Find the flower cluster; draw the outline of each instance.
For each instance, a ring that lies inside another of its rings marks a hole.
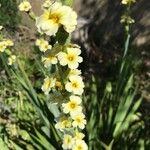
[[[68,6],[63,5],[58,1],[53,2],[50,0],[46,0],[42,6],[43,12],[41,16],[35,17],[36,26],[39,33],[40,33],[40,37],[36,40],[35,44],[39,49],[42,53],[42,62],[46,68],[54,67],[53,74],[47,75],[42,86],[42,90],[45,94],[50,96],[55,95],[55,98],[60,99],[57,103],[58,103],[61,111],[61,115],[56,119],[56,123],[55,127],[62,133],[62,142],[63,140],[62,148],[66,150],[87,150],[88,146],[83,139],[85,135],[81,132],[85,128],[86,122],[85,116],[83,112],[82,101],[82,96],[84,89],[84,85],[80,70],[78,70],[79,65],[84,59],[80,56],[81,52],[80,46],[66,42],[64,44],[57,42],[57,33],[62,32],[69,34],[74,31],[77,24],[77,14]],[[28,11],[32,12],[30,4],[27,3],[27,1],[25,1],[19,5],[19,10],[28,12]],[[55,38],[56,36],[55,42],[51,42],[51,38]]]
[[[127,32],[129,32],[130,28],[130,27],[134,22],[135,24],[135,20],[130,16],[130,6],[136,2],[136,0],[123,0],[121,1],[122,5],[126,6],[125,7],[125,12],[121,17],[120,23],[121,21],[122,25],[123,23],[126,31]]]
[[[131,5],[131,4],[136,2],[136,0],[123,0],[120,2],[124,5]]]
[[[43,9],[44,11],[42,15],[36,18],[36,25],[38,30],[41,34],[45,34],[44,33],[50,36],[55,35],[58,31],[59,27],[61,27],[62,26],[66,32],[70,33],[74,31],[77,24],[77,16],[75,12],[69,7],[67,6],[63,6],[61,3],[57,2],[53,3],[50,1],[46,1],[43,5]]]
[[[122,16],[121,17],[120,23],[121,21],[121,23],[132,24],[135,22],[134,19],[133,20],[130,16],[124,15]]]
[[[0,42],[0,52],[5,52],[8,56],[8,65],[11,65],[15,63],[16,61],[16,56],[11,54],[11,50],[10,52],[9,47],[15,46],[14,45],[14,44],[12,40],[8,39],[2,39]]]
[[[19,6],[19,10],[22,11],[26,12],[30,11],[31,7],[32,8],[30,4],[27,0],[24,0]]]
[[[6,39],[2,39],[4,40],[0,41],[0,52],[4,52],[6,48],[13,46],[15,44],[10,40]]]

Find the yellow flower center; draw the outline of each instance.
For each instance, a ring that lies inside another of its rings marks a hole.
[[[73,84],[72,82],[72,87],[77,88],[78,88],[78,85],[75,81]]]
[[[50,79],[49,81],[46,82],[46,86],[47,88],[50,87],[51,83]]]
[[[68,137],[65,141],[66,144],[70,144],[71,143],[71,139],[69,138]]]
[[[48,54],[48,59],[51,60],[54,58],[53,56],[49,55]]]
[[[60,19],[60,15],[58,14],[53,14],[49,13],[48,19],[50,20],[54,20],[52,21],[58,24]]]
[[[80,144],[77,148],[77,150],[82,150],[82,146]]]
[[[62,126],[65,128],[70,128],[71,127],[71,123],[67,120],[65,120],[62,122]]]
[[[75,109],[76,105],[76,104],[72,102],[71,104],[70,102],[70,107],[71,109]]]
[[[48,45],[44,45],[44,48],[47,49],[48,49]]]
[[[81,119],[80,118],[76,118],[76,121],[79,123],[81,123]]]
[[[73,55],[68,55],[67,59],[70,61],[74,61],[74,59],[75,59]]]

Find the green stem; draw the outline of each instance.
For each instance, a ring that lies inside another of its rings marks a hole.
[[[123,57],[124,59],[126,55],[127,55],[129,47],[130,37],[131,37],[129,33],[128,32],[125,44],[125,48]]]

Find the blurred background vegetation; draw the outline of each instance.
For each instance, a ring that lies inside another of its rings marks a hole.
[[[124,150],[132,149],[142,150],[149,149],[150,145],[150,61],[149,42],[150,38],[149,29],[150,24],[149,19],[150,12],[148,0],[139,0],[131,9],[130,15],[135,19],[135,23],[131,29],[131,37],[128,54],[124,59],[122,58],[124,51],[124,44],[126,40],[124,28],[120,21],[121,16],[124,12],[124,8],[119,0],[74,0],[74,8],[78,14],[78,26],[72,37],[72,41],[80,45],[82,50],[82,54],[84,61],[80,67],[83,73],[84,79],[86,85],[84,99],[85,110],[88,122],[85,132],[86,136],[86,141],[89,145],[89,150],[111,149]],[[24,73],[23,77],[15,72],[15,76],[10,77],[1,61],[0,66],[0,147],[4,147],[2,150],[12,149],[17,150],[25,149],[30,150],[34,149],[45,150],[53,150],[53,148],[60,150],[59,134],[53,127],[54,121],[54,117],[57,113],[52,109],[52,105],[50,100],[43,96],[40,87],[43,78],[46,72],[40,62],[40,55],[37,50],[33,45],[37,35],[35,30],[34,23],[26,14],[18,13],[17,4],[21,1],[11,0],[0,0],[0,25],[4,26],[3,34],[7,37],[11,38],[15,43],[17,53],[21,59],[22,67],[18,68],[18,72]],[[40,14],[39,8],[42,0],[30,0],[36,14]],[[21,85],[16,79],[23,79],[26,78]],[[125,64],[121,72],[120,69],[123,63]],[[47,127],[47,121],[51,128]],[[13,33],[10,37],[10,32]],[[21,69],[23,68],[25,72]]]

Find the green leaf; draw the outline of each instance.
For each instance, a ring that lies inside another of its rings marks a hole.
[[[3,150],[9,150],[9,149],[4,141],[0,138],[0,148]]]
[[[35,130],[37,137],[33,135],[31,135],[34,139],[38,141],[42,146],[46,148],[46,150],[50,150],[48,149],[53,150],[57,150],[53,147],[52,143],[51,145],[49,140],[48,142],[47,139],[39,132],[35,129]]]

